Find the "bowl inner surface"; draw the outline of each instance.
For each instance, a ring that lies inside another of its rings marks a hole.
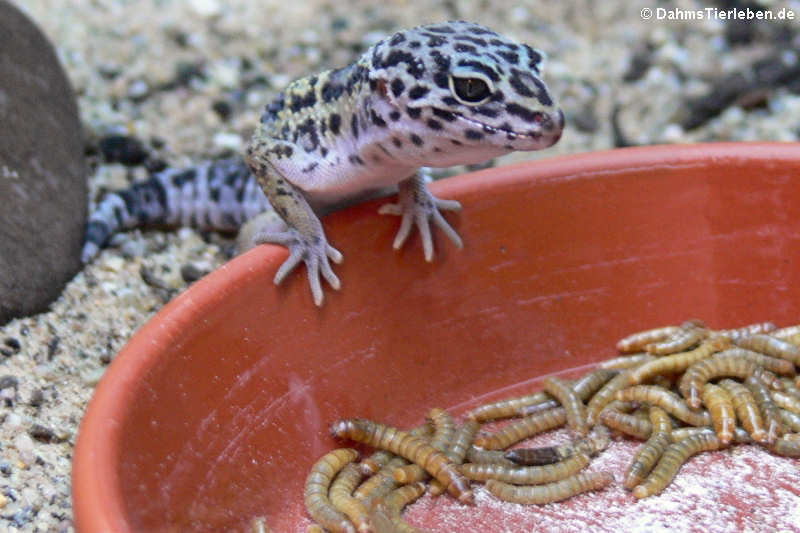
[[[326,432],[330,423],[340,417],[365,417],[400,426],[419,425],[430,407],[449,407],[457,414],[486,401],[528,392],[531,380],[612,357],[617,338],[634,331],[700,317],[714,327],[731,327],[769,319],[780,326],[800,323],[800,152],[795,144],[723,144],[623,150],[562,158],[481,172],[433,185],[439,197],[460,199],[465,209],[458,216],[447,215],[466,242],[459,252],[438,233],[435,262],[425,264],[417,235],[399,254],[390,250],[398,219],[376,216],[377,202],[332,215],[324,222],[330,240],[346,257],[337,270],[344,284],[340,293],[327,290],[323,309],[313,307],[303,270],[277,289],[270,280],[287,253],[265,245],[229,263],[180,296],[144,327],[117,358],[99,386],[81,430],[75,462],[74,490],[79,531],[243,531],[252,517],[264,514],[274,531],[300,531],[307,523],[301,491],[310,466],[325,452],[339,445]],[[697,478],[725,471],[743,452],[741,483],[718,483],[709,503],[689,485],[660,504],[637,502],[619,487],[544,509],[495,504],[483,493],[475,509],[426,499],[408,515],[433,531],[528,531],[575,518],[596,531],[619,530],[623,521],[649,511],[653,528],[662,519],[719,520],[719,531],[758,523],[788,528],[799,516],[782,509],[774,490],[797,497],[800,484],[797,461],[731,449],[684,468]],[[616,454],[627,459],[635,448],[633,442]],[[693,499],[702,503],[678,508],[676,502]]]

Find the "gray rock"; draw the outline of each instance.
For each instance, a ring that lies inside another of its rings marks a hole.
[[[87,210],[86,170],[83,155],[83,137],[74,93],[52,46],[38,28],[9,2],[0,0],[0,326],[12,318],[41,311],[58,296],[65,284],[80,268],[80,253]]]

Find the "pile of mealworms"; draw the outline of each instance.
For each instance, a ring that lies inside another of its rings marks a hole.
[[[464,504],[474,503],[471,481],[483,481],[488,492],[502,500],[525,504],[546,504],[609,486],[615,479],[611,472],[581,472],[608,445],[612,432],[646,441],[638,450],[624,476],[623,485],[638,499],[659,493],[671,482],[684,462],[702,451],[718,450],[736,443],[755,443],[778,455],[800,458],[800,377],[795,377],[795,365],[800,365],[800,325],[779,329],[772,323],[755,324],[737,329],[713,330],[698,320],[632,334],[616,343],[621,356],[601,363],[595,370],[575,380],[545,377],[541,392],[480,406],[470,411],[460,425],[442,408],[431,409],[424,425],[407,431],[363,419],[342,419],[330,426],[333,437],[369,445],[377,451],[357,463],[359,451],[349,448],[334,449],[316,462],[305,483],[305,505],[314,522],[308,532],[423,532],[402,519],[402,509],[428,491],[434,496],[446,492]],[[575,439],[559,446],[508,449],[522,440],[566,425]],[[514,418],[494,432],[480,432],[482,424]]]

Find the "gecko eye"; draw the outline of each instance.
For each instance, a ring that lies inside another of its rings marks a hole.
[[[451,91],[458,101],[467,105],[478,105],[484,103],[491,97],[492,89],[487,81],[483,79],[475,77],[460,77],[450,76],[449,81]]]

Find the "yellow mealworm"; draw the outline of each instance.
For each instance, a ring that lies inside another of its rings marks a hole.
[[[800,325],[796,325],[778,329],[768,333],[769,335],[779,339],[786,340],[786,339],[800,334]]]
[[[539,466],[558,462],[580,453],[593,456],[607,448],[610,442],[609,430],[604,426],[598,424],[588,436],[561,445],[535,448],[519,448],[505,452],[504,456],[515,464],[527,466]]]
[[[740,347],[736,348],[731,348],[719,353],[719,357],[739,356],[751,361],[776,374],[789,375],[794,375],[794,364],[790,361]]]
[[[562,406],[538,413],[511,423],[494,433],[489,434],[485,433],[478,434],[473,441],[475,445],[488,450],[504,449],[515,443],[542,432],[557,428],[565,424],[567,419],[566,412]]]
[[[771,452],[781,456],[792,457],[800,457],[800,439],[797,438],[798,434],[786,434],[767,447]]]
[[[318,524],[312,524],[307,527],[306,532],[307,533],[326,533],[326,530]]]
[[[714,432],[703,432],[671,444],[667,447],[658,463],[644,482],[633,489],[633,496],[639,499],[659,493],[672,481],[680,468],[691,456],[704,451],[717,450],[722,445]]]
[[[670,337],[681,331],[681,328],[676,326],[667,326],[635,333],[625,337],[619,341],[616,346],[619,353],[628,353],[642,351],[646,345],[658,342]]]
[[[702,433],[707,433],[716,435],[716,433],[712,427],[697,427],[685,426],[687,427],[676,428],[671,431],[671,437],[673,442],[677,442]],[[744,429],[740,427],[736,427],[734,430],[734,442],[744,444],[751,444],[754,442],[749,433]]]
[[[375,533],[424,533],[424,531],[409,524],[403,520],[401,514],[404,507],[420,497],[425,492],[425,484],[417,482],[394,490],[390,493],[374,502],[370,510],[370,522]]]
[[[455,432],[455,423],[451,415],[441,408],[434,408],[429,412],[428,421],[434,426],[434,433],[430,441],[430,445],[437,450],[441,452],[446,452],[449,448]],[[393,474],[396,481],[400,483],[410,483],[427,480],[429,474],[419,465],[413,464],[403,466],[396,469]],[[438,490],[443,490],[440,484]]]
[[[581,400],[571,388],[562,380],[552,376],[545,379],[543,383],[544,390],[556,398],[566,410],[567,423],[568,427],[582,437],[588,435],[588,427],[586,421],[585,406]]]
[[[612,370],[620,370],[633,368],[658,359],[654,356],[648,353],[633,353],[635,354],[625,355],[605,360],[598,364],[598,368]]]
[[[771,356],[787,360],[795,364],[800,364],[800,347],[770,335],[765,335],[759,334],[737,339],[736,344],[740,347],[758,352]]]
[[[658,406],[677,418],[693,426],[702,426],[709,425],[712,421],[709,413],[705,411],[692,411],[688,406],[677,394],[659,387],[648,385],[636,385],[616,392],[616,400],[642,402]]]
[[[716,335],[726,337],[733,341],[735,341],[741,338],[748,336],[773,332],[777,329],[776,325],[770,322],[766,322],[762,323],[758,323],[738,328],[714,331],[713,334]]]
[[[462,503],[473,502],[473,494],[469,487],[469,482],[463,477],[445,454],[437,450],[421,438],[415,437],[404,431],[363,419],[346,419],[335,422],[331,427],[331,431],[334,436],[364,443],[374,447],[386,450],[406,458],[418,464],[445,486],[448,491]]]
[[[643,440],[648,439],[652,432],[652,423],[648,420],[642,419],[634,415],[621,412],[613,408],[606,407],[600,414],[599,418],[600,422],[608,427],[638,439]]]
[[[711,383],[707,383],[704,388],[703,393],[703,402],[710,414],[716,434],[722,445],[728,445],[733,439],[733,433],[736,426],[736,417],[731,397],[725,389]]]
[[[362,474],[366,476],[374,474],[380,470],[388,461],[394,457],[394,454],[384,450],[380,450],[375,452],[369,457],[362,460],[359,466]]]
[[[623,486],[630,490],[641,482],[661,457],[664,451],[671,442],[672,423],[667,412],[657,406],[651,406],[649,410],[649,418],[652,428],[650,437],[638,450],[625,474]]]
[[[797,387],[793,379],[789,377],[781,377],[780,380],[783,387],[783,391],[799,399],[800,399],[800,388]]]
[[[615,393],[628,385],[628,370],[623,370],[604,385],[589,401],[586,407],[586,416],[587,424],[591,427],[596,423],[598,415],[608,404],[614,400]]]
[[[617,371],[608,369],[598,369],[589,373],[574,381],[570,386],[574,392],[581,401],[586,401],[609,380],[617,374]],[[556,400],[551,399],[544,402],[530,405],[521,408],[517,414],[520,416],[528,416],[544,410],[560,406],[560,402]]]
[[[661,374],[670,374],[683,372],[691,365],[714,354],[729,347],[731,343],[727,338],[717,337],[705,341],[699,346],[693,350],[677,354],[662,357],[646,363],[632,370],[628,374],[628,381],[630,385],[634,385],[642,383]]]
[[[358,457],[358,452],[353,449],[342,448],[329,452],[314,464],[306,480],[304,498],[307,511],[314,520],[325,528],[335,533],[355,533],[355,529],[348,518],[334,507],[328,497],[328,491],[333,479],[339,471]]]
[[[763,418],[767,434],[765,440],[766,443],[772,443],[784,433],[784,429],[778,408],[773,401],[769,391],[762,380],[754,376],[750,376],[745,380],[745,384],[752,394]]]
[[[388,493],[398,485],[394,480],[393,473],[396,468],[407,464],[407,461],[401,457],[394,456],[376,473],[367,479],[357,488],[353,494],[356,498],[364,501],[368,508],[371,501]]]
[[[693,319],[688,319],[679,326],[684,329],[695,328],[707,328],[706,323],[701,319],[695,318],[691,318]]]
[[[465,462],[481,464],[503,464],[509,466],[513,466],[516,464],[505,457],[505,452],[497,450],[486,450],[472,446],[467,451]]]
[[[752,437],[756,442],[766,442],[767,435],[761,414],[753,396],[749,389],[740,383],[730,379],[723,379],[718,384],[729,393],[738,419],[744,428]]]
[[[551,399],[545,392],[539,392],[534,394],[519,397],[495,402],[477,407],[468,413],[466,417],[482,422],[512,417],[517,415],[520,409],[527,406],[545,402]]]
[[[738,377],[744,379],[750,376],[756,376],[763,382],[780,389],[780,383],[774,374],[764,369],[757,364],[739,355],[726,355],[722,352],[713,355],[694,364],[688,368],[682,377],[678,386],[681,393],[692,408],[700,408],[702,391],[705,383],[712,379],[720,377]]]
[[[506,501],[523,504],[545,504],[564,500],[581,493],[604,488],[613,482],[614,478],[612,474],[607,472],[595,472],[591,473],[580,473],[565,479],[552,483],[536,486],[518,486],[501,482],[496,480],[488,480],[485,487],[497,498]]]
[[[790,394],[784,392],[772,390],[770,394],[775,404],[779,407],[796,414],[800,414],[800,399]]]
[[[692,328],[679,331],[673,336],[664,340],[646,345],[645,350],[649,353],[657,355],[666,355],[684,351],[698,344],[706,338],[709,334],[708,330],[699,328]]]
[[[480,425],[477,421],[468,418],[458,429],[452,439],[450,449],[446,450],[446,454],[454,464],[462,464],[467,451],[471,446]],[[436,496],[442,493],[444,489],[438,481],[434,480],[430,483],[429,491],[431,495]]]
[[[519,466],[509,467],[501,465],[465,463],[460,466],[460,472],[470,479],[480,481],[492,479],[518,485],[534,485],[553,482],[571,476],[586,467],[590,461],[589,456],[583,453],[574,455],[563,461],[557,463],[540,466]]]
[[[779,413],[781,417],[781,420],[784,426],[790,429],[794,432],[800,432],[800,415],[783,409],[779,409]]]
[[[349,463],[342,469],[333,481],[330,487],[328,495],[330,501],[335,508],[346,515],[360,533],[368,533],[370,530],[367,508],[363,501],[359,500],[352,496],[354,490],[361,480],[362,474],[358,466],[353,463]]]

